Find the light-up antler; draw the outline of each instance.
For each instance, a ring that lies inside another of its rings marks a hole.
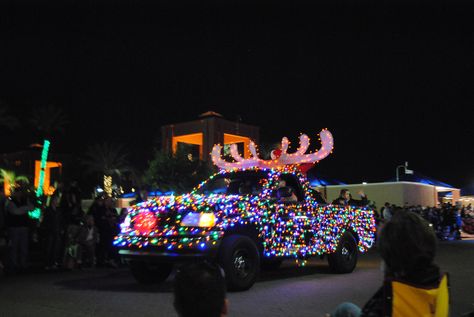
[[[285,165],[311,163],[315,163],[323,159],[330,154],[333,149],[333,136],[327,129],[323,129],[320,133],[321,147],[319,150],[313,153],[305,154],[307,151],[310,143],[310,139],[307,135],[303,134],[300,137],[300,145],[296,152],[289,154],[287,153],[289,142],[285,136],[282,140],[282,151],[280,156],[274,160],[263,160],[258,157],[255,142],[250,142],[249,149],[252,156],[248,159],[244,159],[238,152],[236,144],[231,144],[231,154],[236,162],[228,162],[221,158],[222,147],[219,145],[214,145],[212,152],[212,159],[215,165],[222,169],[249,168],[253,167],[270,168],[281,167]]]

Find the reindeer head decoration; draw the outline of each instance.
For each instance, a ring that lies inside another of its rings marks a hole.
[[[295,153],[288,154],[287,152],[289,144],[289,140],[285,137],[282,139],[280,156],[272,160],[264,160],[258,157],[255,142],[250,142],[249,147],[251,155],[250,159],[244,159],[238,152],[236,144],[232,144],[229,151],[236,162],[228,162],[222,159],[221,155],[222,147],[219,145],[214,145],[211,155],[214,164],[220,168],[225,170],[238,169],[243,169],[255,167],[262,168],[274,168],[283,167],[286,165],[291,165],[306,164],[310,163],[314,164],[323,159],[331,153],[333,149],[333,135],[326,129],[324,129],[319,133],[321,142],[321,147],[317,152],[306,154],[310,143],[310,139],[307,135],[303,134],[300,137],[300,145]]]

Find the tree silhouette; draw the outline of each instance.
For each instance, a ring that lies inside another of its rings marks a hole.
[[[62,110],[62,109],[53,105],[49,105],[45,107],[38,107],[33,113],[31,117],[30,122],[33,126],[40,134],[44,138],[50,140],[55,132],[62,133],[65,131],[65,127],[69,124],[69,121],[66,114]]]
[[[128,155],[124,150],[124,146],[105,143],[91,145],[86,151],[82,163],[86,168],[86,173],[93,174],[99,174],[104,177],[104,189],[106,186],[105,181],[105,177],[111,177],[116,176],[120,177],[122,173],[129,170],[129,165],[127,159]]]
[[[153,158],[149,163],[149,165],[144,175],[144,182],[149,186],[162,191],[174,191],[180,193],[187,192],[197,185],[211,174],[211,170],[208,164],[200,160],[190,160],[186,152],[179,150],[174,154],[166,153],[165,152],[156,150]]]
[[[0,127],[4,127],[9,129],[12,130],[20,125],[18,119],[13,116],[9,114],[9,108],[4,102],[0,101]]]

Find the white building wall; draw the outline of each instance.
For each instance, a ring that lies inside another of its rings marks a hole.
[[[410,182],[389,182],[385,183],[377,183],[359,184],[328,186],[326,186],[327,201],[331,202],[339,196],[341,189],[347,188],[351,193],[353,198],[360,199],[358,192],[362,190],[367,195],[369,200],[375,201],[377,208],[381,208],[385,202],[399,206],[409,206],[413,205],[430,206],[436,206],[437,202],[437,191],[435,186],[425,184]],[[323,188],[321,192],[325,192]]]

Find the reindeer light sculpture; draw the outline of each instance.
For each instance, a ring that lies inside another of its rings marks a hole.
[[[273,160],[264,160],[258,157],[256,145],[252,140],[249,145],[249,149],[252,156],[248,159],[244,159],[238,152],[236,144],[232,144],[230,148],[230,152],[235,162],[229,162],[224,160],[221,155],[222,149],[222,145],[214,145],[211,155],[214,164],[220,168],[226,170],[254,168],[252,167],[263,168],[275,168],[284,167],[285,165],[314,164],[328,156],[333,151],[333,137],[330,131],[324,128],[319,134],[321,143],[321,148],[317,151],[313,153],[306,153],[310,143],[310,139],[306,134],[302,134],[299,139],[300,144],[296,152],[289,154],[287,152],[290,141],[285,137],[283,138],[281,144],[281,154]]]

